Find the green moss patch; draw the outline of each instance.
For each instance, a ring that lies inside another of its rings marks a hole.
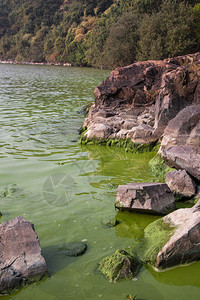
[[[119,139],[121,138],[115,139],[100,139],[94,138],[90,139],[86,137],[85,136],[84,134],[86,131],[82,129],[82,135],[79,142],[83,145],[99,145],[111,147],[118,147],[125,148],[126,153],[127,152],[140,153],[147,152],[156,151],[157,146],[157,142],[153,142],[149,144],[141,144],[133,143],[131,139]]]
[[[121,279],[130,279],[134,277],[139,271],[142,265],[141,263],[136,256],[133,256],[124,250],[117,250],[114,254],[110,256],[105,258],[100,262],[98,270],[107,277],[110,281],[115,282]]]
[[[159,182],[165,182],[166,174],[167,173],[174,170],[174,169],[171,168],[164,163],[162,158],[158,153],[156,156],[149,161],[149,164],[150,172],[157,177]]]
[[[144,239],[140,247],[139,254],[141,260],[145,263],[149,263],[153,265],[155,264],[157,256],[159,252],[162,248],[169,240],[172,235],[173,235],[174,231],[175,228],[170,226],[170,224],[163,221],[163,219],[162,218],[155,221],[147,226],[144,231]]]

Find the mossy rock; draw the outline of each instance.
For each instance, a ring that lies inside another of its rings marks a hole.
[[[83,125],[79,130],[79,134],[83,134],[84,136],[84,134],[87,130],[87,127],[83,127]]]
[[[83,115],[85,116],[83,117],[87,117],[87,116],[91,107],[94,103],[95,102],[91,102],[83,106],[81,110],[78,112]]]
[[[130,279],[137,275],[142,265],[138,258],[135,256],[131,255],[127,252],[124,250],[117,250],[114,254],[110,256],[105,258],[100,262],[98,270],[107,277],[110,281],[114,282],[118,281],[122,279]]]
[[[103,226],[110,228],[111,228],[115,227],[121,223],[121,221],[114,219],[107,221],[102,221]]]
[[[68,256],[79,256],[83,254],[84,254],[87,249],[87,245],[85,243],[81,242],[70,242],[70,243],[62,245],[62,247],[58,250],[64,254]]]
[[[3,190],[3,196],[6,197],[10,197],[14,195],[12,194],[19,193],[21,192],[21,189],[15,184],[10,184],[6,186]]]
[[[81,135],[81,137],[79,141],[81,145],[99,145],[111,147],[116,147],[125,148],[125,152],[139,153],[156,151],[157,147],[157,142],[153,142],[149,144],[141,144],[133,143],[131,139],[119,139],[121,138],[115,139],[100,139],[94,138],[90,139],[85,136],[86,131],[85,128],[80,131]]]
[[[166,174],[167,173],[174,170],[174,169],[171,168],[164,163],[162,158],[158,153],[156,156],[149,161],[149,165],[150,171],[152,174],[156,176],[159,182],[165,182]]]
[[[169,223],[164,222],[162,218],[155,221],[147,226],[144,231],[144,239],[142,243],[141,244],[140,249],[138,254],[142,262],[147,263],[151,263],[149,264],[155,265],[156,259],[159,252],[166,243],[167,243],[174,232],[174,227],[171,227]]]

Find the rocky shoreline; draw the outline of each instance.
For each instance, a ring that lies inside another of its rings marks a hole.
[[[136,246],[129,249],[119,249],[112,255],[103,259],[99,265],[99,271],[112,281],[117,281],[123,279],[132,279],[140,270],[142,264],[149,264],[158,270],[163,270],[183,264],[191,263],[200,259],[200,80],[200,53],[194,54],[161,61],[155,61],[139,62],[132,65],[114,70],[108,78],[95,88],[95,103],[91,105],[83,125],[81,142],[87,144],[95,143],[110,146],[123,146],[128,151],[137,152],[148,151],[159,147],[157,158],[158,164],[163,163],[176,169],[167,173],[165,183],[161,182],[155,183],[130,183],[118,187],[115,207],[121,210],[127,210],[135,212],[166,215],[145,227],[143,240]],[[33,225],[20,216],[12,220],[1,224],[0,237],[0,283],[1,295],[8,294],[30,283],[38,281],[48,274],[46,263],[41,251],[38,238]],[[87,249],[87,245],[83,243],[70,243],[63,246],[59,251],[65,255],[74,256],[82,255]],[[191,208],[179,209],[175,210],[176,195],[180,198],[189,197],[195,197],[196,204]],[[0,62],[1,63],[18,63],[11,61]],[[158,175],[163,171],[157,167]],[[117,219],[112,226],[118,226]],[[10,191],[5,190],[5,194]]]
[[[182,56],[161,61],[154,61],[138,62],[126,67],[119,68],[111,72],[110,76],[106,79],[94,90],[95,102],[90,106],[88,114],[84,120],[82,132],[81,143],[88,144],[96,143],[111,146],[123,146],[128,149],[138,150],[151,150],[155,145],[160,143],[160,148],[158,153],[166,164],[170,167],[186,171],[191,180],[195,185],[194,195],[200,182],[200,97],[200,67],[199,63],[200,57],[200,53],[196,53],[190,55]]]
[[[0,64],[14,64],[29,65],[45,65],[49,66],[47,65],[51,66],[49,65],[60,66],[66,66],[68,67],[73,66],[69,63],[54,63],[50,62],[52,63],[44,62],[21,62],[14,60],[0,60]]]
[[[119,186],[115,205],[118,209],[148,213],[168,214],[145,228],[143,243],[139,249],[132,249],[132,254],[136,254],[143,263],[149,263],[157,269],[164,269],[195,261],[200,259],[200,200],[199,188],[200,184],[200,65],[200,53],[188,55],[157,61],[138,62],[126,67],[116,69],[94,90],[95,102],[91,106],[83,124],[81,143],[86,144],[100,144],[108,146],[124,146],[128,150],[137,151],[143,149],[147,150],[156,145],[160,145],[158,153],[159,159],[174,170],[168,173],[166,177],[166,184],[160,183],[129,183],[123,186]],[[120,250],[100,263],[100,271],[113,281],[123,278],[130,277],[131,262],[129,250],[126,259]],[[196,197],[197,204],[192,208],[181,209],[175,210],[175,200],[174,195],[179,198],[190,197]]]

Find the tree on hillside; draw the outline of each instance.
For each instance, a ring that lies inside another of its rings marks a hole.
[[[131,12],[125,12],[118,20],[118,21],[111,26],[108,38],[106,40],[103,56],[102,63],[106,66],[113,68],[115,67],[127,65],[132,63],[135,61],[137,53],[138,33],[139,20],[138,16]]]
[[[150,15],[146,14],[142,19],[139,28],[139,49],[137,57],[138,60],[157,59],[161,59],[174,56],[181,55],[188,53],[193,52],[197,45],[196,36],[194,30],[195,20],[194,15],[191,10],[189,5],[183,3],[179,3],[168,1],[161,5],[161,10],[158,12]]]

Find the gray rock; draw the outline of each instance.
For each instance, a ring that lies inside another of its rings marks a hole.
[[[145,213],[152,213],[167,214],[171,210],[175,209],[175,203],[174,196],[167,185],[162,183],[130,183],[126,185],[120,185],[117,190],[117,195],[115,205],[118,209],[142,212]]]
[[[176,170],[174,171],[168,172],[166,175],[166,182],[169,187],[171,191],[177,194],[184,196],[190,196],[188,197],[195,195],[196,187],[195,183],[189,175],[185,170]]]
[[[21,217],[18,217],[10,221],[0,224],[0,294],[8,294],[30,283],[40,280],[43,276],[47,275],[47,268],[45,260],[41,254],[41,250],[36,232],[35,232],[33,224],[32,224]]]

